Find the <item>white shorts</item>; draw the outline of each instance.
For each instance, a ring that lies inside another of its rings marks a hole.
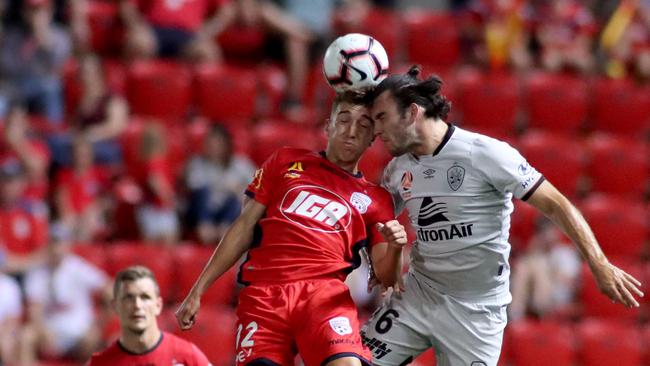
[[[405,292],[401,294],[391,294],[375,312],[361,331],[363,340],[372,352],[374,366],[406,366],[420,354],[430,348],[434,348],[438,366],[496,366],[500,355],[504,330],[507,323],[506,304],[490,305],[469,303],[439,292],[431,287],[414,273],[409,272],[405,277]]]

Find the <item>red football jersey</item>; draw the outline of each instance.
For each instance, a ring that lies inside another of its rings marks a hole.
[[[361,174],[353,175],[327,160],[323,154],[295,148],[282,148],[272,155],[256,173],[254,180],[248,187],[246,194],[267,207],[265,215],[258,223],[259,227],[254,236],[254,242],[240,271],[240,283],[285,282],[326,277],[344,279],[351,270],[359,265],[359,248],[384,241],[383,237],[375,228],[376,223],[394,219],[392,198],[383,188],[364,179]]]
[[[226,3],[229,0],[132,0],[137,4],[144,13],[148,21],[157,26],[179,28],[184,30],[193,32],[198,30],[207,16],[216,9]]]
[[[9,253],[20,255],[26,255],[34,252],[46,245],[48,232],[49,229],[48,224],[47,207],[41,202],[27,201],[23,201],[14,207],[0,210],[0,247],[4,247]]]
[[[193,344],[172,334],[162,331],[160,341],[150,350],[141,354],[136,354],[129,351],[122,346],[118,341],[102,352],[94,354],[88,363],[89,366],[139,366],[162,365],[204,366],[211,365],[206,356]]]

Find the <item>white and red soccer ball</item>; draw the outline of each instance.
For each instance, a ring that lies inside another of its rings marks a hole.
[[[389,63],[387,54],[382,45],[375,39],[367,35],[356,33],[350,33],[338,38],[330,44],[325,53],[323,65],[323,69],[326,80],[337,92],[343,92],[349,90],[360,90],[378,85],[388,74]]]

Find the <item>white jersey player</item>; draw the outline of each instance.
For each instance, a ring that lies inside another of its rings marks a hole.
[[[398,215],[405,207],[417,238],[412,251],[409,271],[404,280],[403,291],[394,292],[374,314],[363,330],[364,341],[373,353],[374,364],[380,366],[405,366],[421,353],[431,347],[435,349],[438,365],[467,366],[496,366],[499,358],[504,330],[507,322],[506,307],[510,302],[508,257],[511,248],[508,242],[513,197],[528,202],[554,221],[575,243],[588,263],[603,293],[615,301],[630,306],[639,306],[632,293],[642,297],[639,281],[610,263],[601,250],[588,225],[574,206],[513,148],[503,142],[447,124],[442,120],[450,110],[450,104],[440,93],[441,81],[436,77],[418,80],[419,68],[413,67],[407,74],[390,76],[375,89],[372,110],[376,132],[394,157],[384,172],[384,187],[392,193]]]

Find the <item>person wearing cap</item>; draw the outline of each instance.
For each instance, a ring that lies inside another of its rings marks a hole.
[[[64,118],[62,95],[62,82],[61,73],[63,65],[70,55],[71,48],[69,38],[65,30],[53,23],[53,11],[51,2],[47,0],[25,0],[22,6],[22,15],[25,25],[16,25],[3,32],[3,38],[0,44],[0,108],[0,117],[5,115],[12,100],[17,100],[28,103],[36,107],[36,111],[43,114],[50,123],[60,123]]]
[[[27,309],[27,323],[23,328],[20,338],[20,364],[34,364],[38,355],[55,358],[68,358],[84,362],[98,349],[101,339],[101,315],[107,315],[108,311],[102,312],[98,318],[95,314],[93,301],[94,295],[101,294],[105,306],[110,302],[111,280],[105,272],[70,251],[70,233],[63,225],[53,225],[50,235],[50,241],[47,247],[47,258],[45,264],[30,271],[26,276],[25,281]]]

